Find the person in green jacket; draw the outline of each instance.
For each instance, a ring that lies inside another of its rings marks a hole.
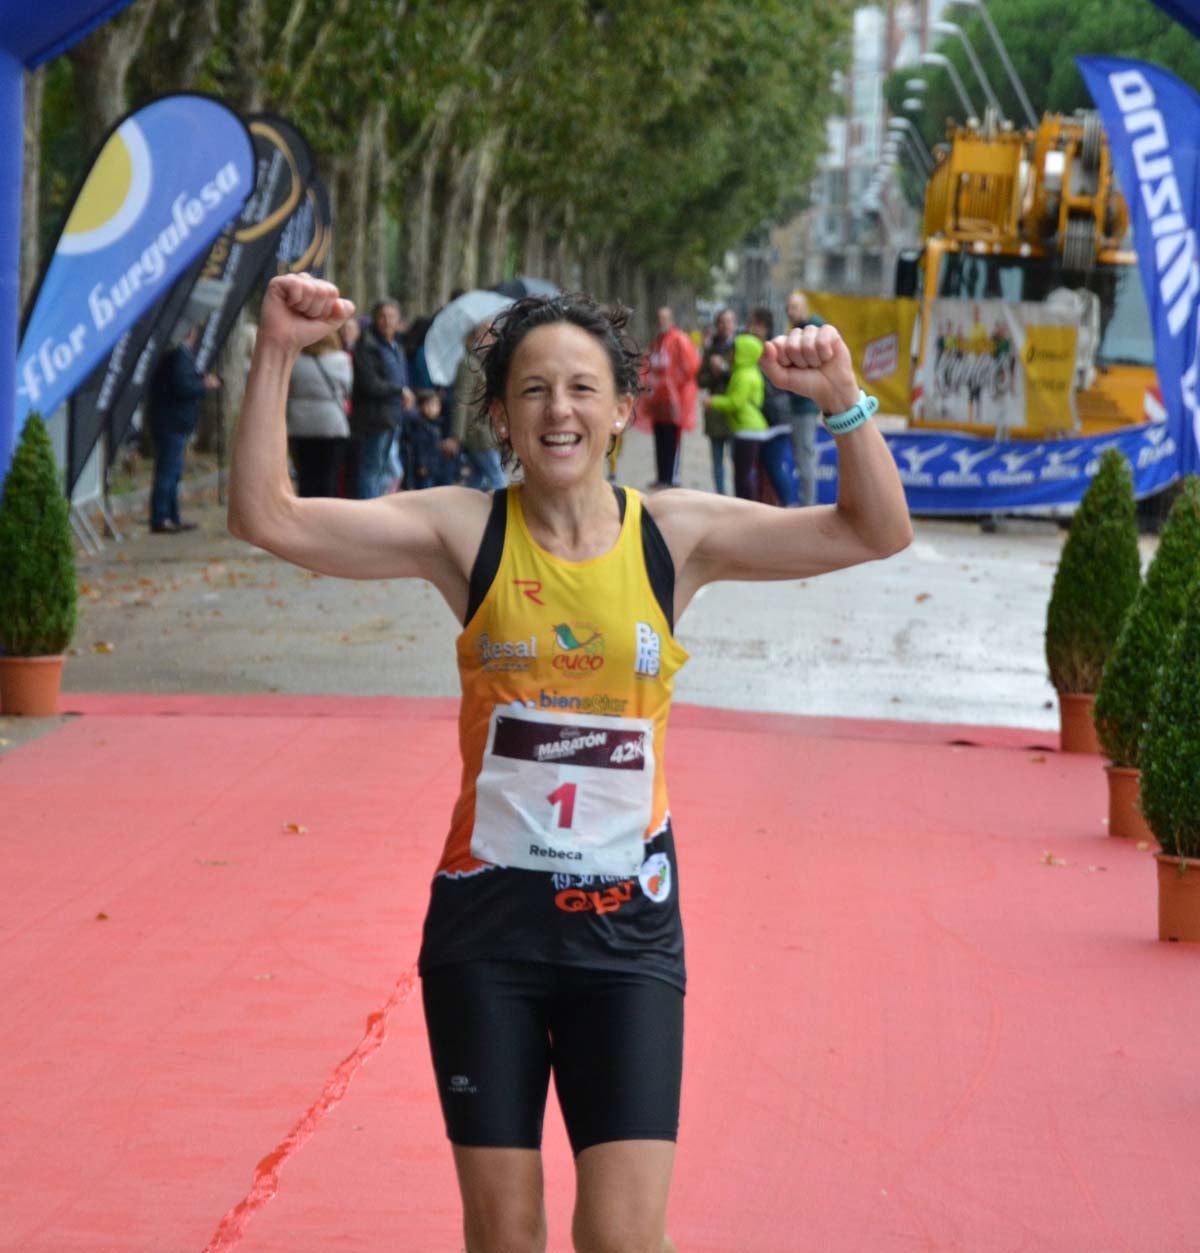
[[[705,406],[724,414],[730,435],[734,436],[734,476],[735,494],[744,499],[755,499],[756,473],[759,440],[744,437],[750,433],[767,431],[768,424],[763,413],[764,383],[758,363],[763,351],[763,342],[754,335],[740,333],[734,340],[733,366],[725,393],[706,397]]]

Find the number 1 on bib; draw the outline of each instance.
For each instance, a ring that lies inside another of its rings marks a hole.
[[[563,829],[570,828],[572,824],[577,785],[571,782],[562,784],[545,798],[552,804],[559,806],[558,826]]]

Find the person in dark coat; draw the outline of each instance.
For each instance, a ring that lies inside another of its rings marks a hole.
[[[220,379],[213,373],[204,374],[198,369],[194,354],[200,327],[190,329],[182,342],[165,354],[152,377],[148,393],[148,422],[154,442],[155,454],[150,510],[150,530],[155,533],[172,533],[195,529],[195,523],[183,521],[179,514],[178,487],[182,472],[186,445],[197,427],[200,415],[200,401],[207,392],[220,386]]]
[[[400,307],[393,299],[378,300],[373,308],[371,325],[365,328],[354,349],[354,379],[350,425],[357,469],[355,494],[358,499],[370,499],[385,494],[390,476],[388,465],[389,454],[406,411],[414,407],[414,397],[409,385],[407,365],[400,336],[403,324]]]

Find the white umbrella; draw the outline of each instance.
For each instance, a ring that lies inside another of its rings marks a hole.
[[[474,290],[465,293],[445,306],[433,319],[424,342],[425,362],[431,380],[438,385],[445,386],[452,383],[464,352],[464,338],[473,328],[490,319],[514,302],[510,298],[487,290]]]

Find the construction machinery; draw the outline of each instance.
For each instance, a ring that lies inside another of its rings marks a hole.
[[[983,123],[950,128],[926,188],[922,249],[902,254],[897,269],[896,295],[916,297],[919,310],[913,336],[913,425],[1019,438],[1102,433],[1163,416],[1154,365],[1153,336],[1130,237],[1127,207],[1115,181],[1107,142],[1097,113],[1046,114],[1036,129],[1016,130],[991,112]],[[1075,328],[1075,370],[1070,400],[1055,417],[1033,424],[965,421],[963,412],[935,403],[927,385],[935,372],[925,368],[943,348],[935,315],[960,301],[979,309],[981,301],[1047,306],[1046,319]]]

